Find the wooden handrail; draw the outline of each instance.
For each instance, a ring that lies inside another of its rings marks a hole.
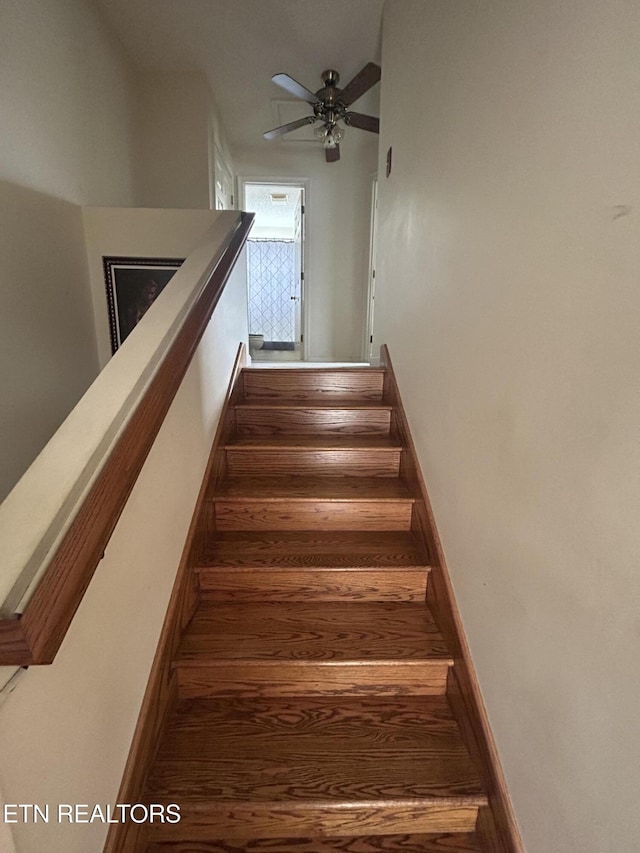
[[[219,260],[200,292],[144,394],[137,405],[82,503],[22,614],[16,618],[0,620],[0,665],[20,666],[52,663],[104,551],[215,308],[252,225],[254,215],[242,213],[240,223],[227,237]]]

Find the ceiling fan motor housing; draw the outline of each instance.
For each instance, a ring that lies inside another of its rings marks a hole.
[[[338,87],[340,76],[337,71],[330,69],[323,72],[321,76],[325,86],[316,92],[316,96],[319,100],[314,106],[315,115],[319,118],[329,123],[334,124],[338,119],[343,119],[346,111],[345,106],[339,101],[343,90]]]

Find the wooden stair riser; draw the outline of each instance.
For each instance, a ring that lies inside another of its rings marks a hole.
[[[381,805],[373,803],[366,807],[314,804],[275,804],[270,808],[263,805],[235,803],[228,808],[213,807],[191,810],[183,805],[180,822],[176,824],[151,824],[149,828],[149,840],[205,840],[211,837],[212,826],[227,839],[238,842],[247,839],[310,836],[360,836],[368,832],[383,836],[404,833],[471,833],[475,829],[478,807],[460,804]],[[164,803],[161,797],[157,803]]]
[[[412,502],[401,500],[392,501],[376,500],[262,500],[235,500],[217,499],[215,503],[215,529],[222,531],[257,531],[262,530],[285,531],[310,530],[361,531],[407,531],[411,529]]]
[[[340,435],[389,435],[390,430],[391,412],[388,408],[319,409],[311,406],[306,408],[277,408],[236,406],[236,427],[239,435],[300,435],[317,434]]]
[[[239,449],[226,448],[227,470],[230,476],[272,474],[302,476],[311,474],[315,476],[360,476],[393,477],[399,476],[401,450],[297,450],[287,449],[279,450]]]
[[[428,571],[428,562],[421,544],[411,532],[385,532],[381,533],[345,531],[340,533],[315,531],[277,532],[268,531],[256,532],[217,532],[205,546],[200,567],[216,569],[297,569],[302,570],[330,568],[348,570],[353,568],[372,569],[390,569],[403,568],[412,570],[418,567]]]
[[[358,401],[378,401],[382,400],[384,371],[371,369],[320,371],[305,369],[297,370],[293,369],[255,370],[244,370],[243,377],[244,398],[248,400],[255,399],[306,399],[329,398],[352,399]]]
[[[236,602],[295,601],[400,601],[417,602],[425,600],[428,574],[423,566],[412,570],[358,569],[345,570],[335,569],[282,570],[272,569],[200,569],[198,573],[200,590],[204,601]]]
[[[240,698],[312,696],[383,696],[387,697],[408,696],[440,696],[445,694],[450,661],[385,662],[305,663],[232,661],[213,665],[197,665],[181,664],[176,667],[179,694],[182,699],[234,697]]]

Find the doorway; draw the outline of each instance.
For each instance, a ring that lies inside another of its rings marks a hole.
[[[302,182],[294,183],[244,180],[242,186],[244,211],[255,213],[255,221],[247,243],[247,276],[249,317],[250,353],[253,361],[296,361],[304,358],[303,312],[304,302],[305,187]]]

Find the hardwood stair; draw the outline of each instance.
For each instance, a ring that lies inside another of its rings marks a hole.
[[[456,833],[454,834],[386,835],[335,838],[260,839],[251,841],[231,842],[175,842],[153,843],[147,848],[147,853],[482,853],[483,849],[476,833]]]
[[[398,429],[394,401],[388,396],[384,369],[312,369],[242,370],[207,504],[207,529],[197,566],[198,605],[172,661],[179,695],[146,782],[146,802],[181,805],[180,823],[155,823],[149,826],[147,853],[286,853],[383,853],[415,851],[474,853],[485,849],[476,828],[479,812],[489,804],[485,786],[447,699],[447,684],[455,662],[425,601],[430,570],[429,547],[416,520],[417,488],[407,465],[408,448]]]
[[[215,827],[222,837],[242,838],[313,834],[326,835],[413,832],[473,831],[478,807],[486,803],[477,774],[464,748],[444,698],[343,699],[283,698],[182,702],[169,727],[149,782],[157,803],[182,803],[184,818],[179,824],[157,826],[161,837],[168,840],[190,833],[194,841]]]
[[[208,696],[367,695],[444,694],[451,659],[428,611],[423,604],[387,602],[320,601],[311,603],[290,600],[285,602],[204,603],[185,633],[182,646],[175,662],[181,696],[190,698]]]

